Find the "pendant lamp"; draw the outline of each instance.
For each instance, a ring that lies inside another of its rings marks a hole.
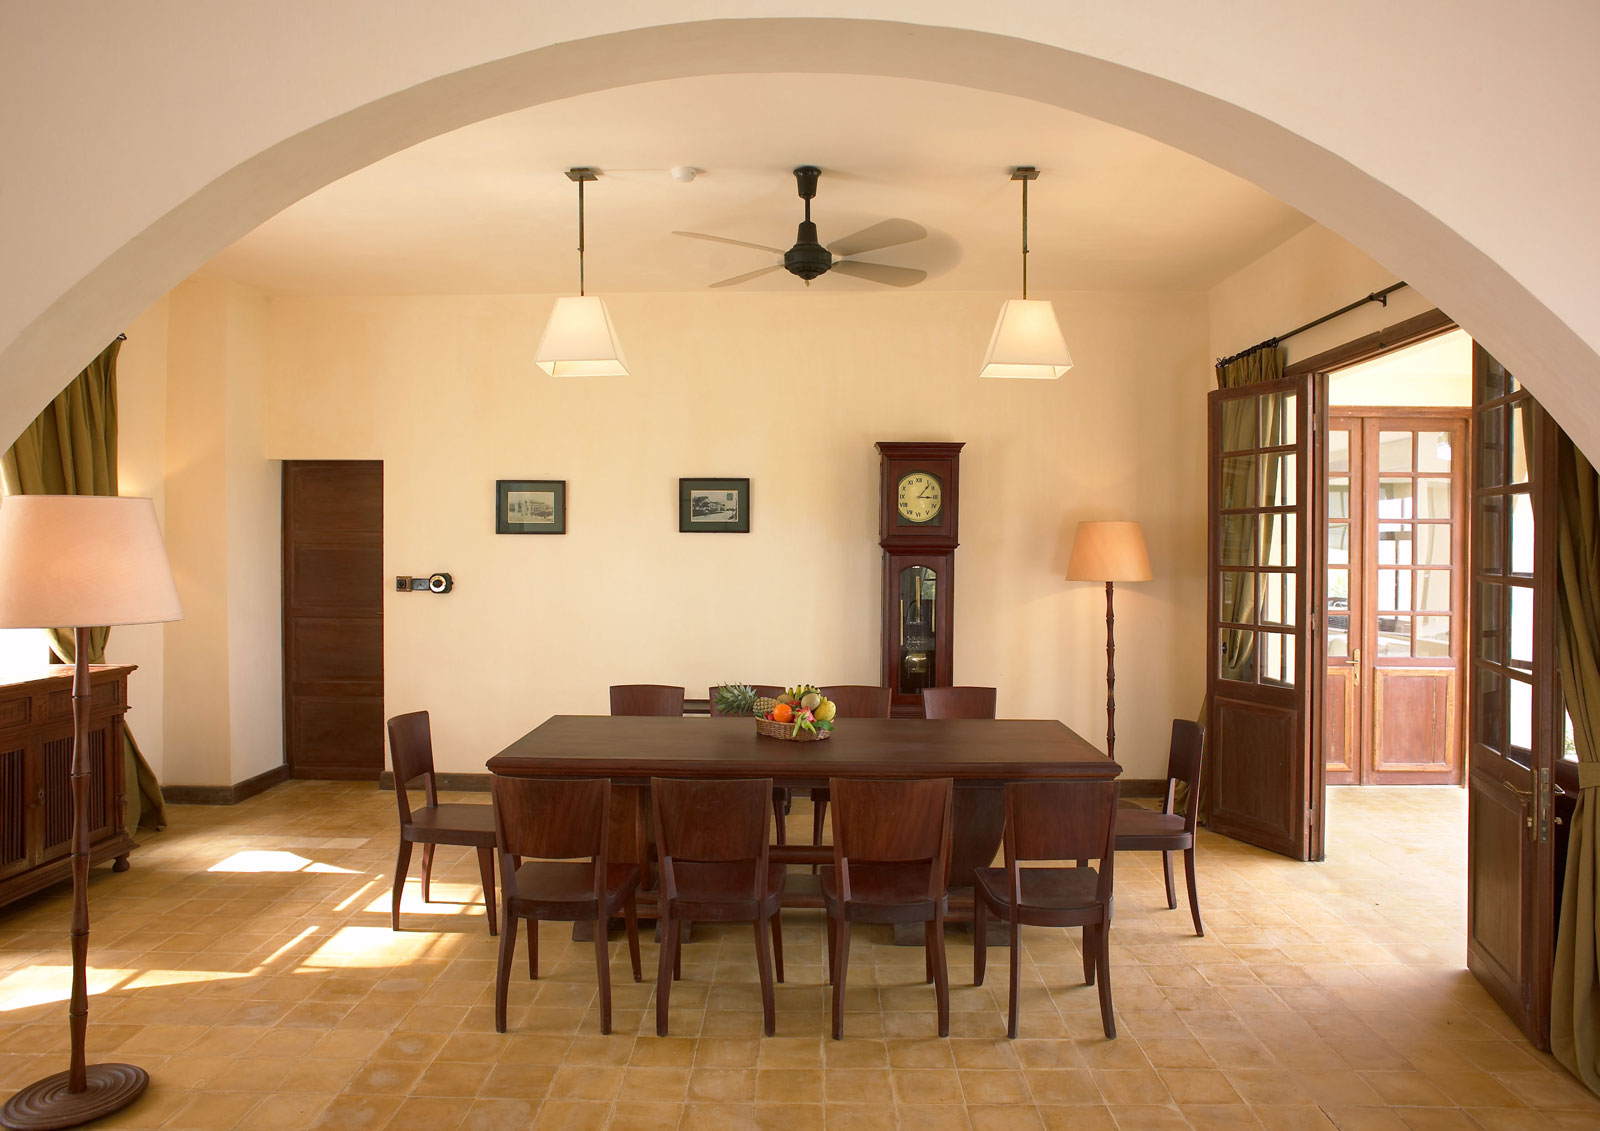
[[[1060,329],[1052,303],[1048,300],[1027,299],[1027,204],[1028,182],[1038,177],[1038,168],[1023,166],[1012,169],[1011,180],[1022,182],[1022,298],[1008,300],[1003,304],[979,376],[989,378],[1056,379],[1071,368],[1073,363]]]
[[[558,298],[535,353],[534,362],[546,373],[556,377],[627,376],[628,371],[610,319],[601,298],[584,294],[584,184],[598,179],[599,170],[586,167],[574,167],[565,173],[578,187],[579,269],[580,295]]]

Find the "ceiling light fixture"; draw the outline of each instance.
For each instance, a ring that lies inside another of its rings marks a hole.
[[[1027,299],[1027,208],[1028,182],[1039,177],[1036,167],[1022,166],[1011,169],[1011,180],[1022,182],[1022,299],[1008,299],[1003,305],[980,372],[982,378],[1056,379],[1071,368],[1073,364],[1050,300]]]
[[[580,292],[578,297],[558,297],[533,358],[538,367],[552,376],[627,376],[628,371],[608,313],[599,296],[586,296],[584,273],[585,232],[584,221],[584,184],[598,179],[599,170],[587,167],[573,167],[565,175],[578,185],[578,243]]]

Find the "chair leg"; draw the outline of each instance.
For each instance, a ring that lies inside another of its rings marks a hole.
[[[777,845],[786,845],[786,823],[785,816],[786,806],[782,796],[775,793],[772,800],[776,841]]]
[[[1172,866],[1172,853],[1164,850],[1161,854],[1162,859],[1166,893],[1168,904],[1168,909],[1176,909],[1177,905]]]
[[[1009,938],[1009,957],[1008,1037],[1014,1040],[1017,1036],[1019,1028],[1020,968],[1020,924],[1014,905],[1008,918]]]
[[[531,980],[538,980],[539,952],[538,936],[539,926],[539,920],[531,917],[526,920],[527,926],[529,954],[528,959],[529,976]],[[508,931],[515,933],[514,924],[508,924]]]
[[[425,904],[431,902],[431,872],[436,845],[432,843],[424,843],[422,847],[421,870],[421,880],[422,900]]]
[[[672,920],[673,940],[672,944],[673,950],[673,980],[681,980],[682,976],[681,963],[681,956],[683,925],[681,920]]]
[[[602,904],[596,918],[594,933],[601,1018],[601,1031],[603,1035],[609,1035],[611,1028],[611,990],[609,965],[608,928],[608,919]]]
[[[658,1037],[668,1036],[669,994],[677,958],[677,946],[678,934],[675,923],[663,916],[660,920],[661,944],[658,960],[656,1004],[656,1030]]]
[[[820,797],[814,791],[812,795],[814,811],[813,816],[813,845],[822,845],[823,841],[823,836],[828,799],[828,795],[824,794]]]
[[[945,948],[945,923],[943,913],[936,911],[935,919],[929,924],[927,946],[933,956],[933,970],[937,1007],[938,1033],[939,1037],[948,1037],[950,1026],[950,1009],[947,958]]]
[[[980,891],[975,893],[973,930],[974,934],[974,954],[973,985],[982,987],[986,971],[987,947],[986,941],[987,927],[987,909]]]
[[[511,964],[513,960],[516,936],[516,922],[507,905],[506,910],[507,930],[500,936],[495,983],[495,1024],[497,1033],[505,1033],[507,1026],[507,1003]],[[530,929],[536,928],[530,920]]]
[[[498,928],[496,910],[496,900],[493,857],[495,850],[491,847],[486,846],[477,848],[477,852],[481,884],[484,896],[490,936],[496,936]]]
[[[400,931],[400,909],[412,852],[412,843],[402,838],[399,845],[394,881],[392,900],[392,930]]]
[[[1109,1039],[1116,1037],[1109,967],[1109,921],[1100,925],[1098,931],[1097,962],[1099,969],[1099,995],[1104,1035]]]
[[[1086,924],[1082,929],[1081,947],[1084,973],[1084,982],[1086,986],[1093,986],[1095,982],[1096,927]]]
[[[925,929],[924,957],[925,961],[925,984],[933,984],[935,980],[934,971],[934,960],[931,931],[931,919]]]
[[[776,981],[780,983],[784,982],[783,941],[780,911],[774,911],[770,921]]]
[[[844,1003],[851,933],[850,922],[841,916],[837,924],[837,938],[833,964],[832,1013],[832,1037],[836,1040],[842,1039],[843,1031]]]
[[[833,981],[836,958],[837,942],[837,921],[830,913],[825,915],[825,931],[827,958],[825,970],[825,976],[829,983]]]
[[[630,894],[624,904],[624,917],[633,978],[636,983],[642,982],[642,970],[639,938],[636,894]]]
[[[775,995],[773,986],[772,955],[767,925],[758,914],[753,926],[755,936],[759,983],[761,987],[764,1034],[769,1037],[775,1035]]]
[[[1204,933],[1197,895],[1195,849],[1192,845],[1184,851],[1187,889],[1196,935],[1203,937]]]

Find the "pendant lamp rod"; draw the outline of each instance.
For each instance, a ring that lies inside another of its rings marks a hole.
[[[1028,182],[1039,177],[1038,168],[1029,166],[1021,166],[1012,168],[1011,179],[1022,182],[1022,299],[1027,300],[1027,257],[1029,252],[1028,241]]]
[[[580,297],[585,294],[584,255],[585,249],[584,183],[598,179],[599,173],[598,169],[591,167],[572,167],[565,173],[568,178],[578,184],[578,221],[579,225],[578,240]]]

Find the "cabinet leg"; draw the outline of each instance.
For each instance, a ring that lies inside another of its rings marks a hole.
[[[125,872],[130,869],[129,855],[125,853],[114,858],[112,867],[112,871],[118,873]]]

